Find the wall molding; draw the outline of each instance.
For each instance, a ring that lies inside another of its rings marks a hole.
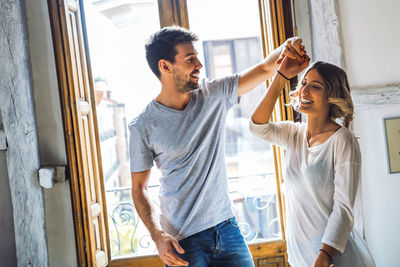
[[[363,109],[371,107],[377,107],[381,106],[394,105],[398,104],[400,110],[400,84],[396,85],[391,85],[384,87],[360,88],[355,89],[351,91],[352,96],[355,108],[359,109]]]

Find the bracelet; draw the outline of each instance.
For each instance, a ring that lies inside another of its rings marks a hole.
[[[330,265],[334,265],[335,263],[333,260],[333,259],[327,251],[323,249],[319,249],[319,251],[325,253],[328,257],[330,261]]]
[[[289,81],[291,79],[288,78],[278,70],[277,69],[277,73],[278,73],[284,78]]]

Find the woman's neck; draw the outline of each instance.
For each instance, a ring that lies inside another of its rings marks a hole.
[[[317,136],[321,134],[329,132],[333,132],[340,128],[340,125],[333,121],[327,116],[311,116],[307,115],[307,138],[309,139],[312,137]]]
[[[309,116],[308,114],[307,119],[307,132],[312,135],[314,135],[319,134],[328,130],[329,126],[331,126],[332,121],[329,117],[321,116]]]

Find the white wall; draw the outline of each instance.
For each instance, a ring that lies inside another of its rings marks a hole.
[[[392,83],[400,83],[400,55],[399,51],[400,43],[400,33],[399,29],[400,21],[400,1],[396,0],[339,0],[339,14],[342,27],[342,39],[346,69],[349,76],[351,87],[381,86]]]
[[[38,132],[38,138],[41,166],[62,165],[67,164],[60,102],[56,72],[52,39],[47,1],[35,0],[25,1],[27,17],[30,56],[32,69],[34,98],[36,117]],[[46,219],[46,228],[50,266],[57,266],[64,267],[77,266],[77,262],[73,224],[70,190],[69,180],[65,182],[58,184],[53,188],[44,190]]]
[[[362,178],[363,188],[364,225],[365,239],[378,267],[391,266],[399,266],[398,254],[400,250],[400,240],[399,236],[400,220],[399,198],[400,180],[400,173],[394,174],[389,174],[383,118],[396,116],[400,116],[400,105],[383,105],[381,106],[365,106],[357,111],[357,118],[354,130],[360,134],[360,145],[363,159]]]
[[[400,43],[399,27],[400,23],[400,0],[351,0],[339,0],[338,8],[345,65],[351,88],[356,89],[357,94],[353,96],[353,100],[357,103],[356,107],[355,130],[360,136],[360,143],[363,160],[363,173],[362,180],[365,238],[378,267],[382,266],[399,266],[400,236],[398,230],[400,226],[399,192],[400,188],[400,173],[394,174],[388,174],[388,162],[383,124],[383,118],[400,116],[400,86],[391,87],[390,91],[396,99],[388,99],[386,104],[375,104],[371,101],[365,105],[356,96],[364,93],[374,97],[376,103],[383,98],[381,93],[388,89],[387,84],[400,84],[400,55],[399,51]]]
[[[298,0],[296,4],[297,21],[299,29],[299,35],[307,40],[312,40],[314,51],[312,60],[326,60],[332,63],[340,62],[347,72],[355,104],[355,111],[354,132],[360,136],[360,144],[363,162],[362,187],[362,195],[365,239],[378,267],[399,266],[398,255],[400,248],[400,236],[398,232],[400,225],[399,193],[400,187],[400,173],[394,174],[389,174],[383,123],[384,118],[400,116],[400,54],[398,50],[400,46],[400,36],[399,32],[400,18],[398,12],[400,8],[400,1],[396,0]],[[339,36],[339,42],[335,42],[333,36]],[[331,52],[325,49],[339,52],[330,56]]]

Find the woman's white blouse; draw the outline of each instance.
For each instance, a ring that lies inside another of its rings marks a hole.
[[[279,146],[286,149],[284,177],[284,191],[286,203],[286,235],[289,263],[294,267],[312,267],[317,257],[323,242],[339,251],[334,258],[336,266],[363,267],[376,266],[363,240],[353,228],[353,207],[357,191],[358,182],[361,170],[361,157],[358,143],[353,134],[345,127],[340,128],[322,144],[310,148],[306,138],[306,124],[289,122],[270,123],[258,125],[251,121],[250,130],[256,135],[264,139],[271,144]]]

